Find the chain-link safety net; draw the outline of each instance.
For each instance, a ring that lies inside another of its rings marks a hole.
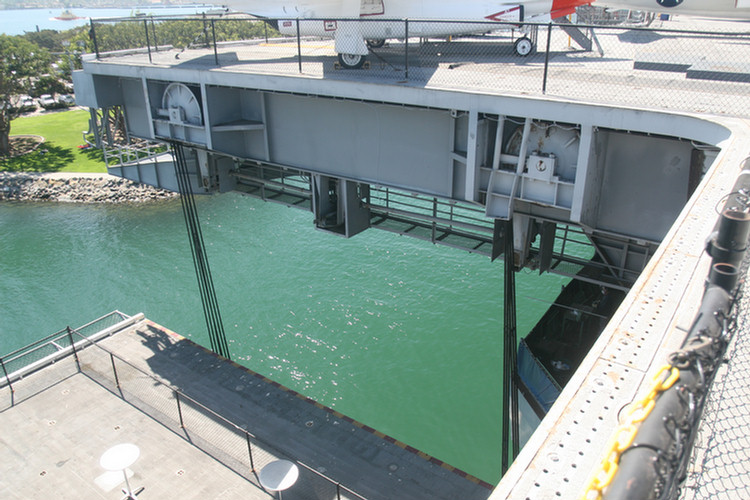
[[[699,427],[693,457],[687,472],[687,478],[682,490],[681,500],[733,500],[741,498],[750,498],[750,437],[746,433],[750,425],[750,333],[750,321],[746,314],[738,314],[734,335],[725,356],[725,363],[720,366],[704,410],[703,419]],[[742,291],[738,304],[738,310],[747,311],[750,306],[750,282],[746,273]]]
[[[746,61],[750,60],[750,30],[741,22],[675,17],[665,19],[641,16],[596,16],[579,14],[573,21],[562,18],[548,24],[411,20],[284,19],[262,21],[236,15],[224,14],[187,19],[150,17],[142,19],[92,21],[87,50],[131,64],[154,64],[195,69],[220,67],[239,72],[296,76],[516,95],[541,95],[620,106],[745,116],[750,108],[750,73]],[[353,54],[338,54],[336,40],[339,31],[366,42]]]

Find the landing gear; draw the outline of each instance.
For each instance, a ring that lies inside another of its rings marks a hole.
[[[363,65],[367,56],[356,54],[339,54],[338,56],[339,62],[343,68],[348,69],[360,69]]]
[[[386,41],[385,39],[369,39],[371,40],[366,40],[366,43],[369,48],[374,49],[380,48],[384,46]]]
[[[514,44],[514,51],[517,55],[521,57],[525,57],[529,55],[533,52],[534,48],[534,44],[529,37],[524,36],[516,40]]]

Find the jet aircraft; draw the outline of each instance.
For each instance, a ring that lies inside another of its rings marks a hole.
[[[750,19],[750,0],[596,0],[593,5],[608,8],[633,10],[706,17],[719,18]]]
[[[334,38],[340,64],[345,68],[353,69],[362,67],[370,48],[382,47],[386,39],[407,37],[405,22],[384,23],[372,21],[411,19],[431,20],[432,22],[409,21],[408,26],[408,35],[421,37],[481,33],[495,28],[487,22],[500,21],[519,23],[524,21],[543,22],[572,14],[578,6],[589,4],[594,0],[465,0],[461,2],[454,0],[225,0],[225,5],[237,11],[247,13],[276,22],[281,34],[296,35],[298,22],[300,34]],[[524,36],[515,40],[514,49],[519,56],[525,56],[531,53],[535,47],[529,37]]]

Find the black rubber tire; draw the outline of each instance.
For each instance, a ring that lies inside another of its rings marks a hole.
[[[520,38],[515,41],[513,46],[515,54],[520,57],[526,57],[534,52],[534,46],[530,38],[524,36]]]
[[[343,68],[348,69],[360,69],[363,65],[367,56],[362,55],[350,54],[339,54],[338,56],[339,62]]]
[[[369,39],[371,40],[366,40],[366,43],[369,48],[374,49],[380,48],[384,46],[387,40],[383,39]]]

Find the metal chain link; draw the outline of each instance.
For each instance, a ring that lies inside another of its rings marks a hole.
[[[593,473],[581,499],[588,500],[601,499],[605,488],[610,484],[618,469],[620,457],[625,451],[632,448],[638,430],[639,424],[645,420],[654,408],[656,400],[661,393],[672,387],[679,377],[680,372],[679,368],[666,363],[653,378],[648,392],[641,398],[634,402],[626,414],[624,421],[616,430],[612,439],[607,447],[598,470]]]

